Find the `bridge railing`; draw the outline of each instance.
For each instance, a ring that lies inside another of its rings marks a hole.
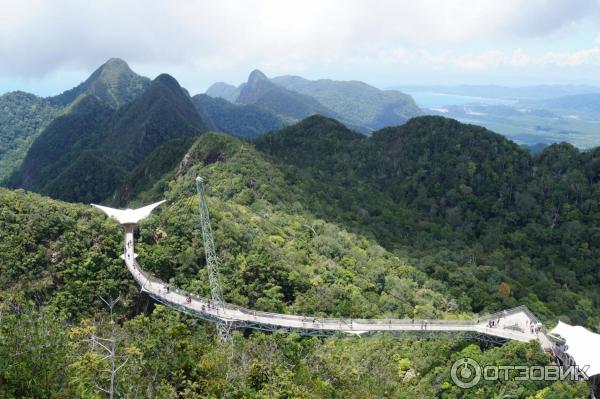
[[[261,311],[248,309],[240,306],[229,304],[224,304],[224,309],[230,311],[236,311],[245,314],[250,320],[260,318],[274,320],[286,320],[304,324],[316,325],[334,327],[347,326],[350,330],[355,324],[385,326],[413,326],[417,327],[424,326],[474,326],[479,324],[488,320],[492,320],[521,312],[526,312],[533,320],[537,320],[525,306],[521,306],[492,314],[482,315],[469,320],[429,319],[425,320],[417,319],[391,319],[387,318],[377,319],[343,318],[326,318],[309,315],[294,315]],[[133,265],[136,272],[142,277],[142,281],[138,281],[142,286],[146,285],[145,289],[152,289],[157,294],[161,295],[161,290],[147,286],[148,283],[163,286],[165,287],[162,293],[166,293],[166,287],[169,287],[169,291],[202,303],[208,303],[210,299],[175,287],[171,287],[168,283],[153,276],[144,271],[134,259]],[[219,313],[219,309],[214,309],[214,311],[206,310],[206,313]],[[228,318],[225,313],[223,317]]]
[[[149,274],[142,269],[137,262],[134,262],[134,267],[139,274],[148,282],[152,284],[156,284],[165,287],[165,292],[167,287],[169,287],[169,292],[177,293],[185,297],[190,297],[197,300],[204,302],[208,302],[209,299],[201,296],[181,289],[176,287],[173,287],[169,284],[164,281]]]
[[[477,330],[482,333],[489,335],[492,335],[502,337],[513,340],[520,341],[528,341],[532,338],[532,334],[523,333],[501,328],[479,327],[478,326]]]
[[[517,307],[500,311],[494,313],[488,314],[484,314],[478,317],[482,320],[492,320],[501,318],[518,313],[523,312],[525,313],[536,322],[540,322],[529,310],[526,306],[522,305]]]

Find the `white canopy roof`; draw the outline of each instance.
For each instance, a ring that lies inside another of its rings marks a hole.
[[[581,326],[573,326],[559,321],[558,325],[550,332],[559,335],[565,339],[567,347],[566,353],[572,357],[580,368],[588,364],[589,368],[586,374],[590,377],[600,373],[600,335],[592,332]]]
[[[135,209],[130,209],[122,210],[99,205],[91,204],[93,206],[100,209],[108,215],[118,220],[120,224],[136,224],[140,220],[148,216],[154,208],[165,202],[167,200],[163,200],[153,204],[145,206],[141,208]]]

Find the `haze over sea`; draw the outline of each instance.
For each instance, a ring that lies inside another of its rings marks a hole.
[[[516,100],[500,99],[494,98],[459,95],[424,91],[404,91],[412,96],[419,107],[423,109],[435,109],[450,105],[466,105],[470,104],[487,105],[511,105],[516,103]]]

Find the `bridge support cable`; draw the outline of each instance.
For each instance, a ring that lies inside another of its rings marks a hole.
[[[204,180],[200,175],[196,179],[196,186],[199,203],[200,221],[204,246],[205,255],[212,301],[215,308],[220,309],[225,313],[225,308],[219,274],[219,262],[215,248],[207,202],[204,187]],[[231,325],[227,322],[223,323],[217,323],[216,327],[221,341],[230,341],[230,329]]]

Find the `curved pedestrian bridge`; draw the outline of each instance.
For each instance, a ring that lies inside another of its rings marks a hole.
[[[303,315],[272,313],[249,309],[226,303],[216,306],[207,298],[170,286],[165,282],[150,275],[141,268],[136,259],[134,240],[134,230],[138,221],[149,215],[152,210],[164,201],[134,210],[120,210],[94,205],[119,221],[125,230],[125,251],[122,257],[129,270],[143,291],[161,303],[210,321],[225,324],[231,328],[251,328],[271,331],[278,330],[292,331],[307,335],[353,334],[358,335],[379,332],[391,332],[412,335],[440,336],[445,335],[471,337],[499,342],[510,340],[525,342],[535,339],[539,339],[543,347],[548,348],[552,346],[540,321],[524,306],[474,318],[469,320],[369,319],[335,318],[326,318]]]
[[[252,328],[266,330],[282,330],[293,331],[308,335],[326,335],[340,333],[360,335],[368,333],[380,332],[447,333],[459,335],[478,334],[508,340],[527,342],[533,339],[539,339],[545,334],[541,330],[541,324],[524,306],[470,320],[437,320],[325,318],[309,316],[272,313],[243,308],[227,303],[220,307],[214,307],[209,299],[175,288],[143,271],[133,256],[124,255],[125,261],[129,270],[143,290],[157,300],[167,305],[211,321],[224,323],[234,328]]]
[[[590,332],[579,326],[573,327],[561,323],[549,334],[543,325],[528,308],[522,306],[487,315],[477,316],[468,320],[370,319],[330,318],[265,312],[241,307],[226,303],[214,304],[210,299],[170,286],[165,282],[145,272],[139,265],[134,249],[134,232],[137,222],[149,215],[152,210],[164,202],[162,201],[137,209],[120,210],[97,205],[95,206],[119,221],[125,231],[125,250],[122,256],[128,269],[143,291],[158,301],[168,306],[200,318],[232,328],[247,328],[271,331],[296,332],[303,335],[324,336],[338,334],[351,334],[359,336],[372,333],[387,332],[405,336],[434,338],[439,337],[475,339],[497,343],[513,340],[523,342],[538,340],[543,349],[554,356],[558,364],[563,366],[580,365],[589,366],[582,375],[592,377],[593,391],[599,390],[600,380],[600,335]]]

